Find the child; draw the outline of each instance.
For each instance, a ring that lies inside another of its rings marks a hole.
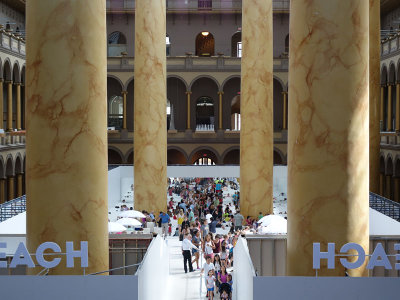
[[[169,225],[168,230],[168,235],[171,236],[172,232],[172,225],[170,222],[169,224],[168,227]]]
[[[229,296],[226,290],[223,290],[221,296],[220,294],[220,299],[229,299]]]
[[[206,278],[207,286],[207,297],[211,300],[213,300],[214,283],[215,281],[216,280],[214,275],[213,274],[213,270],[209,270],[208,275]]]

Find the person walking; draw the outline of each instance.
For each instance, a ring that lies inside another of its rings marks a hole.
[[[189,266],[189,272],[193,272],[193,268],[191,259],[192,249],[195,249],[199,251],[199,248],[192,244],[191,239],[192,238],[190,234],[186,234],[182,242],[182,252],[184,260],[184,269],[186,274],[187,272],[187,263]]]
[[[169,215],[166,213],[160,212],[160,217],[162,230],[162,234],[165,238],[168,234],[168,227],[170,219]]]
[[[243,215],[240,214],[240,210],[238,210],[234,216],[234,220],[235,230],[241,230],[242,228],[244,218]]]

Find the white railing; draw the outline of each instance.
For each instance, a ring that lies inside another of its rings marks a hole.
[[[234,257],[233,280],[233,300],[248,299],[253,299],[253,280],[256,275],[250,255],[246,240],[240,236],[235,247],[233,257]]]
[[[155,237],[148,248],[142,263],[137,272],[138,278],[138,292],[140,300],[161,299],[167,289],[168,278],[169,274],[169,256],[167,244],[160,234]]]

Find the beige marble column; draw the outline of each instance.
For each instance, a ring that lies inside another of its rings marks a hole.
[[[80,241],[87,241],[89,264],[86,273],[101,271],[109,269],[108,245],[107,152],[107,130],[106,71],[107,67],[106,44],[106,9],[104,0],[79,1],[61,0],[33,0],[26,3],[27,27],[27,81],[26,124],[27,128],[26,145],[26,176],[27,206],[27,238],[28,248],[32,254],[39,244],[48,241],[57,242],[65,252],[65,241],[73,241],[76,250],[81,250]],[[79,259],[75,259],[75,268],[67,269],[64,255],[62,262],[55,268],[50,270],[51,275],[61,275],[83,274]]]
[[[11,176],[7,177],[8,196],[8,200],[11,200],[15,198],[14,180],[14,176]]]
[[[4,178],[0,178],[0,203],[4,203],[6,201],[5,196],[5,185],[6,179]]]
[[[13,114],[12,97],[12,81],[7,81],[7,131],[13,131]]]
[[[191,127],[190,118],[191,120],[191,115],[190,111],[191,107],[191,96],[192,92],[188,92],[190,91],[186,92],[187,98],[187,128],[189,131]]]
[[[273,212],[273,72],[273,57],[272,0],[247,0],[242,2],[242,40],[243,53],[242,60],[241,100],[240,165],[241,209],[243,215],[256,217],[259,213],[268,214]]]
[[[16,122],[16,126],[17,130],[21,130],[21,85],[22,84],[18,83],[16,85]]]
[[[222,120],[223,116],[223,109],[222,105],[223,107],[222,100],[224,99],[222,99],[224,92],[220,91],[222,92],[218,92],[219,100],[219,122],[218,129],[220,129],[221,130],[223,125],[221,124],[223,124]]]
[[[3,90],[3,79],[0,79],[0,129],[4,129],[4,116],[3,103],[4,99]]]
[[[387,115],[387,130],[385,131],[392,131],[392,86],[390,83],[388,86],[388,98]]]
[[[321,242],[321,250],[326,251],[328,242],[336,243],[336,249],[349,242],[358,243],[369,253],[369,167],[369,125],[369,8],[368,1],[360,0],[347,1],[339,0],[297,0],[291,2],[289,76],[289,92],[291,99],[289,110],[288,156],[288,229],[287,252],[287,273],[291,276],[316,276],[313,267],[313,242]],[[331,271],[326,268],[326,260],[322,260],[318,276],[345,276],[345,271],[337,259],[336,269]],[[363,276],[368,274],[364,265],[357,269],[348,271],[351,276]]]
[[[135,57],[134,122],[134,189],[135,209],[158,212],[166,210],[167,200],[166,190],[167,176],[166,170],[167,164],[167,153],[166,86],[166,56],[165,47],[166,25],[166,2],[162,0],[137,0],[136,4],[135,17]]]
[[[123,129],[127,129],[127,93],[129,92],[125,91],[122,91],[123,99]]]
[[[369,187],[370,191],[374,193],[379,193],[379,164],[380,142],[380,82],[380,52],[381,48],[380,37],[380,0],[369,0],[369,4],[370,8],[369,13],[369,52],[370,56],[369,65],[369,113],[370,118],[369,125],[369,144],[370,148],[369,159],[370,172]]]
[[[282,92],[283,98],[283,130],[287,130],[287,92],[285,91],[286,92]]]
[[[21,174],[17,174],[17,197],[18,197],[22,196],[23,192],[22,194],[23,187],[23,183],[22,178],[23,180],[23,175]]]

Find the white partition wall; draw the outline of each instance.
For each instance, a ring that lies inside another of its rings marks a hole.
[[[234,249],[234,259],[233,282],[233,300],[249,299],[253,299],[253,278],[255,277],[255,273],[253,265],[249,253],[246,240],[241,237],[240,236]]]

